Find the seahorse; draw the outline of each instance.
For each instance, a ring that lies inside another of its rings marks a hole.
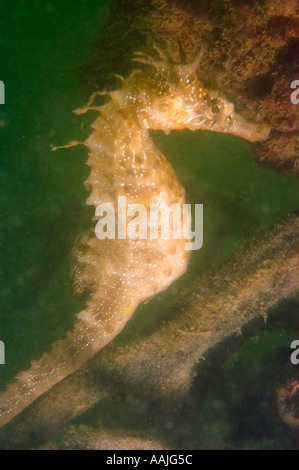
[[[96,106],[96,93],[92,96],[88,104],[76,112],[80,114],[92,109],[99,113],[92,125],[92,132],[84,142],[71,142],[66,148],[81,143],[88,147],[90,172],[86,185],[91,190],[86,204],[96,207],[102,202],[116,204],[118,196],[126,196],[127,204],[143,204],[146,208],[152,204],[183,205],[185,201],[184,189],[179,182],[169,161],[153,142],[149,130],[161,130],[168,134],[171,130],[188,129],[194,131],[200,129],[233,134],[252,141],[266,139],[270,129],[267,124],[260,122],[250,122],[235,112],[234,106],[220,91],[207,89],[197,76],[201,57],[201,52],[192,63],[174,63],[163,50],[155,47],[151,55],[140,52],[135,53],[134,60],[140,65],[126,78],[121,77],[121,86],[108,94],[108,101]],[[184,274],[188,266],[189,252],[185,250],[185,238],[173,239],[170,234],[169,239],[133,239],[98,240],[93,229],[82,235],[74,251],[74,287],[77,292],[90,291],[85,310],[79,313],[73,329],[68,332],[64,338],[53,343],[51,350],[32,363],[30,369],[20,373],[6,391],[0,393],[0,427],[9,421],[38,397],[64,378],[79,368],[97,352],[118,335],[139,305],[164,290],[177,279]]]

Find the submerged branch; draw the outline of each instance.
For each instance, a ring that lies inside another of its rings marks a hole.
[[[257,238],[230,261],[214,274],[196,280],[193,286],[176,299],[173,309],[176,313],[175,319],[147,338],[124,347],[111,344],[103,350],[82,369],[68,377],[34,403],[0,432],[0,439],[5,438],[5,446],[10,447],[30,446],[30,438],[38,433],[40,445],[49,439],[55,431],[72,418],[81,414],[100,400],[111,394],[136,391],[150,400],[171,400],[181,396],[189,389],[194,372],[194,366],[207,350],[234,333],[240,332],[243,325],[259,315],[266,316],[268,310],[277,303],[280,299],[293,296],[298,288],[299,259],[298,254],[298,216],[291,215]]]

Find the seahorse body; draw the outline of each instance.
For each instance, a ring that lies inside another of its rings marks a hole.
[[[156,49],[157,57],[153,58],[145,54],[138,54],[137,61],[143,63],[142,68],[134,71],[122,84],[119,90],[110,93],[110,101],[101,106],[90,106],[92,102],[78,113],[95,108],[100,114],[92,126],[92,133],[84,143],[89,149],[88,165],[92,169],[86,183],[91,191],[86,203],[96,207],[103,202],[113,203],[116,208],[118,196],[126,196],[127,204],[142,204],[147,207],[151,204],[184,204],[184,190],[178,181],[168,160],[154,144],[149,134],[148,129],[160,129],[168,132],[173,129],[205,129],[238,135],[251,141],[265,139],[270,131],[267,125],[247,121],[235,113],[233,105],[219,92],[205,89],[196,74],[200,57],[193,64],[175,65],[160,50]],[[48,389],[81,366],[120,332],[139,304],[165,289],[186,271],[190,254],[184,248],[186,239],[173,240],[170,233],[169,240],[133,239],[97,240],[94,229],[82,236],[75,250],[74,286],[76,291],[90,290],[90,296],[84,311],[78,314],[78,319],[73,328],[64,339],[56,341],[50,350],[37,361],[33,361],[30,369],[19,374],[17,378],[0,397],[0,427],[7,422]]]

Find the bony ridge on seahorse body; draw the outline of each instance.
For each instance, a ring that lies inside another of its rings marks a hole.
[[[151,204],[184,204],[184,190],[178,181],[170,163],[153,142],[148,129],[158,129],[168,132],[175,129],[206,129],[211,131],[235,134],[251,141],[268,138],[269,126],[259,122],[250,122],[234,112],[234,106],[220,92],[206,89],[196,75],[201,55],[191,64],[173,64],[162,51],[155,47],[155,58],[143,53],[136,53],[135,60],[142,64],[141,68],[132,72],[119,89],[110,93],[110,100],[102,106],[92,106],[94,95],[84,109],[76,110],[78,114],[95,108],[100,114],[92,125],[92,133],[84,143],[89,149],[88,165],[92,168],[86,184],[91,191],[86,203],[97,207],[102,201],[116,204],[118,196],[126,196],[127,204],[141,203],[147,207]],[[66,334],[65,338],[54,342],[51,350],[43,355],[40,360],[32,362],[30,369],[19,374],[16,381],[0,394],[0,426],[5,424],[43,393],[65,377],[76,370],[108,343],[120,332],[139,304],[165,289],[185,272],[188,264],[189,254],[184,248],[185,239],[161,239],[135,239],[97,240],[93,229],[82,236],[74,250],[74,288],[78,293],[88,288],[90,295],[85,310],[80,313],[73,329]],[[74,142],[65,147],[80,143]]]

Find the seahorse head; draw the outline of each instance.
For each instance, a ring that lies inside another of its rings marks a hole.
[[[234,105],[222,92],[208,88],[198,77],[198,67],[203,54],[199,54],[195,61],[189,64],[174,64],[164,53],[159,50],[160,59],[156,60],[144,54],[140,54],[136,60],[147,66],[146,76],[142,82],[143,89],[139,117],[145,127],[152,129],[161,129],[165,131],[185,129],[196,130],[200,129],[216,132],[233,134],[244,138],[250,141],[265,140],[268,136],[271,128],[266,124],[261,122],[248,120],[236,112]]]

